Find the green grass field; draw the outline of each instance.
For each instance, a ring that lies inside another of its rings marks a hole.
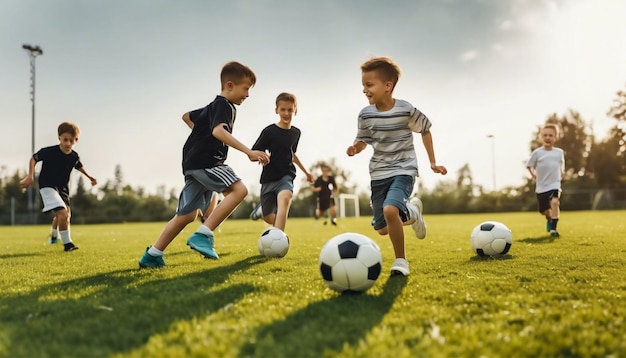
[[[559,226],[562,237],[555,240],[546,235],[544,218],[536,213],[508,213],[426,216],[429,231],[426,240],[416,240],[407,226],[407,251],[412,273],[408,278],[388,277],[393,255],[388,238],[375,235],[366,217],[340,220],[337,228],[312,219],[289,219],[287,229],[292,245],[286,258],[266,260],[258,255],[255,243],[264,226],[260,221],[234,220],[224,222],[216,236],[217,261],[205,260],[185,245],[186,238],[199,224],[192,224],[165,251],[166,268],[139,271],[137,261],[148,245],[152,244],[165,223],[72,226],[72,236],[80,250],[64,253],[60,244],[47,245],[48,227],[0,227],[0,356],[13,357],[444,357],[621,357],[626,356],[626,269],[625,211],[563,212]],[[326,289],[317,265],[320,248],[331,236],[349,231],[362,233],[378,241],[383,255],[383,272],[373,287],[364,294],[342,295]],[[502,258],[479,259],[469,247],[469,235],[474,226],[485,220],[503,221],[513,232],[514,241],[509,255]]]

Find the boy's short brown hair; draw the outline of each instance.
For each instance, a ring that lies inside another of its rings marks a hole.
[[[290,93],[285,92],[281,92],[277,97],[275,103],[276,101],[276,106],[278,106],[279,101],[284,101],[293,103],[296,107],[297,105],[297,101],[296,96]]]
[[[401,71],[399,67],[391,58],[385,57],[375,57],[368,60],[361,65],[361,71],[364,72],[376,71],[383,81],[392,81],[394,88],[398,81],[401,74]]]
[[[62,122],[58,127],[58,136],[60,136],[65,133],[67,133],[73,136],[74,137],[78,137],[80,133],[80,129],[79,128],[76,124],[68,122]]]
[[[235,61],[231,61],[224,65],[221,71],[220,77],[222,89],[223,89],[226,83],[230,81],[236,84],[245,79],[249,79],[254,87],[256,80],[256,76],[254,72],[247,66]]]

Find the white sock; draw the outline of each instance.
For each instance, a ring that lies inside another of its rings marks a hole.
[[[59,231],[59,233],[63,243],[66,244],[71,243],[72,241],[71,239],[69,230],[64,230],[66,231]]]
[[[215,236],[214,235],[211,229],[204,225],[200,225],[200,227],[195,231],[198,233],[200,233],[207,236],[207,237],[211,236]]]
[[[153,246],[151,246],[147,251],[149,255],[154,256],[163,256],[163,251],[157,249]]]
[[[51,237],[56,238],[59,236],[59,232],[56,228],[52,228],[51,231]]]

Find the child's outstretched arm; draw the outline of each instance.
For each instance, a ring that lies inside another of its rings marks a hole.
[[[36,163],[35,159],[31,156],[29,163],[29,169],[28,173],[26,177],[20,181],[20,186],[23,188],[28,188],[32,183],[34,179],[34,170]]]
[[[310,184],[313,184],[314,182],[314,178],[306,169],[302,164],[299,159],[298,156],[294,153],[293,157],[293,161],[305,174],[307,178],[307,182]]]
[[[263,165],[269,164],[270,159],[269,155],[262,151],[252,150],[246,146],[238,140],[229,132],[221,125],[217,125],[212,132],[213,136],[228,146],[240,151],[247,155],[250,161],[256,161]]]
[[[431,170],[432,168],[433,172],[445,175],[447,174],[447,170],[445,166],[437,165],[435,156],[433,143],[431,131],[422,132],[422,138],[423,144],[426,150],[429,159]]]
[[[93,177],[92,177],[88,174],[84,168],[85,167],[81,167],[78,171],[85,175],[90,181],[92,185],[96,185],[97,184],[97,180]]]

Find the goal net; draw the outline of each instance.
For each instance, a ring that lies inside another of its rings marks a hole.
[[[353,213],[355,217],[360,217],[360,212],[359,207],[358,196],[355,194],[347,194],[343,193],[339,195],[339,217],[344,218],[346,217],[346,212]],[[348,205],[345,204],[348,202]]]

